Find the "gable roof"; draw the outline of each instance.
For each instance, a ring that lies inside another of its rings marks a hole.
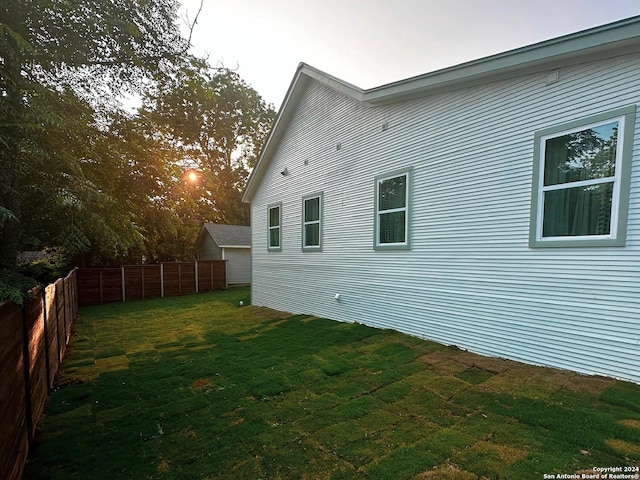
[[[586,62],[640,51],[640,15],[630,18],[487,57],[365,90],[332,76],[304,63],[299,64],[273,126],[245,189],[243,201],[249,203],[258,188],[262,177],[294,111],[299,100],[310,82],[314,81],[372,107],[403,101],[495,81]]]
[[[219,247],[251,247],[251,227],[249,226],[228,225],[209,223],[205,223],[200,235],[198,237],[198,244],[203,233],[207,232],[218,246]]]

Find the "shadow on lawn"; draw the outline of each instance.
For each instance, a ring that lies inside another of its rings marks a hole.
[[[77,379],[53,393],[43,426],[43,439],[28,464],[25,479],[235,478],[419,478],[423,479],[540,478],[546,473],[573,473],[599,466],[632,466],[640,460],[640,386],[479,356],[393,332],[305,316],[293,316],[254,307],[236,308],[239,291],[228,297],[221,293],[173,308],[172,301],[141,302],[134,309],[88,310],[82,315],[64,372],[68,379]]]

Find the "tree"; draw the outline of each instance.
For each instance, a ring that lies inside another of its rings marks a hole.
[[[71,248],[87,248],[88,231],[115,239],[125,247],[136,237],[135,226],[126,218],[110,216],[112,199],[87,173],[95,163],[96,150],[109,114],[118,108],[117,91],[140,92],[150,83],[170,74],[183,60],[188,46],[176,24],[177,2],[170,0],[0,0],[0,173],[0,265],[13,266],[24,231],[34,235],[41,229],[46,234],[56,231],[71,240]],[[37,219],[35,204],[46,215]]]
[[[210,69],[204,62],[194,62],[187,67],[183,68],[178,76],[169,79],[146,97],[143,112],[156,126],[157,130],[163,132],[174,146],[183,149],[185,156],[200,173],[200,195],[208,210],[203,219],[228,224],[249,224],[249,208],[240,200],[251,168],[255,165],[255,161],[275,117],[275,112],[272,105],[267,105],[257,92],[243,81],[237,73],[227,68]]]

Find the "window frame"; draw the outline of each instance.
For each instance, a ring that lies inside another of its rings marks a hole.
[[[302,204],[301,225],[302,229],[301,236],[301,246],[303,252],[317,252],[322,251],[323,241],[322,242],[323,232],[323,218],[324,208],[323,206],[324,192],[318,192],[307,195],[302,198]],[[305,216],[306,212],[305,205],[307,201],[318,198],[319,212],[319,220],[307,221]],[[306,245],[306,225],[318,224],[318,245]]]
[[[271,252],[277,252],[282,251],[282,202],[267,205],[267,250]],[[271,211],[276,208],[278,209],[278,226],[271,226]],[[279,243],[276,247],[271,245],[271,231],[277,229],[278,229],[278,237]]]
[[[632,105],[540,130],[534,134],[534,149],[530,225],[529,246],[533,248],[546,247],[581,247],[624,246],[626,241],[629,201],[631,168],[635,128],[636,106]],[[614,176],[601,179],[594,179],[544,186],[545,150],[547,141],[554,138],[610,123],[618,121],[618,135]],[[610,228],[609,234],[599,235],[542,237],[545,192],[605,183],[613,183]],[[563,187],[557,185],[573,185],[573,187]]]
[[[413,171],[412,167],[408,167],[384,174],[375,177],[374,184],[374,230],[373,247],[375,251],[398,250],[409,250],[411,247],[410,237],[411,238],[412,175]],[[380,184],[384,181],[400,177],[405,176],[406,180],[405,207],[380,211],[379,204]],[[380,243],[380,216],[385,213],[394,213],[388,210],[393,210],[396,212],[401,211],[405,211],[405,241],[392,243]]]

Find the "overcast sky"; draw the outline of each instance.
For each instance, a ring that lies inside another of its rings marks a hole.
[[[208,56],[210,63],[236,69],[242,78],[261,94],[264,99],[279,109],[299,62],[304,62],[359,87],[369,88],[524,46],[640,14],[640,0],[329,0],[205,0],[192,38],[193,54]],[[201,0],[182,0],[181,19],[193,21]]]

